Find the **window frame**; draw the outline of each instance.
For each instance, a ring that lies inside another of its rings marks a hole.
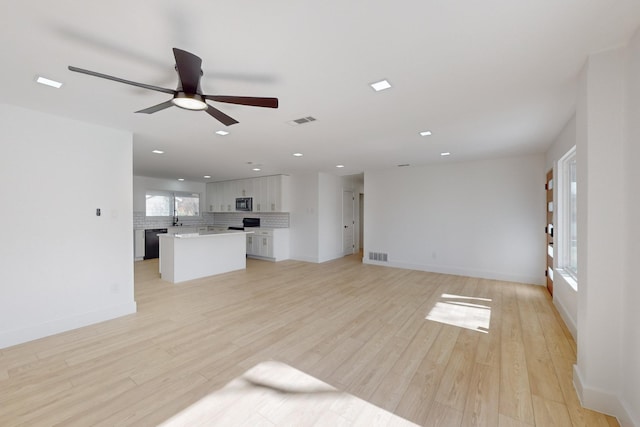
[[[198,202],[197,213],[194,215],[180,214],[177,216],[184,218],[195,218],[202,217],[202,212],[201,207],[202,201],[202,197],[201,193],[184,191],[151,190],[147,190],[145,193],[145,217],[150,218],[170,218],[176,216],[176,202],[178,197],[190,197],[188,198],[198,197]],[[169,198],[169,210],[168,215],[148,215],[147,199],[151,196],[163,196]]]
[[[563,155],[558,162],[558,183],[557,187],[558,195],[557,220],[558,226],[556,236],[558,256],[557,266],[560,273],[566,277],[571,278],[577,290],[578,271],[577,254],[577,243],[578,239],[577,226],[577,174],[576,147],[574,146]]]

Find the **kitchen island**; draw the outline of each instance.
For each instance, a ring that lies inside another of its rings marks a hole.
[[[246,267],[246,235],[253,232],[237,231],[222,231],[216,232],[177,234],[159,234],[160,246],[159,266],[161,278],[170,282],[175,283],[247,268]]]

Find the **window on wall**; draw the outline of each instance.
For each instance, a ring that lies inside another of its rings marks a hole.
[[[199,194],[181,194],[177,193],[174,195],[175,207],[175,214],[180,217],[189,216],[199,216],[199,207],[200,203],[199,198]]]
[[[169,217],[176,216],[181,217],[200,216],[200,195],[197,193],[157,191],[146,191],[146,216],[164,216]]]
[[[167,192],[155,191],[147,191],[146,194],[146,216],[172,216],[172,194]]]
[[[574,147],[560,159],[558,164],[559,174],[558,220],[559,224],[558,235],[559,260],[558,267],[560,268],[577,282],[578,265],[577,260],[577,185],[576,172],[577,168],[576,159],[576,149]]]

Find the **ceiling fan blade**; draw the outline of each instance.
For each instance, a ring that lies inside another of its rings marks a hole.
[[[141,113],[150,114],[165,109],[174,105],[171,100],[164,102],[148,108],[134,112],[137,113]]]
[[[176,64],[177,71],[180,79],[182,90],[186,93],[192,94],[200,92],[199,88],[200,78],[202,73],[201,68],[202,60],[197,56],[189,52],[177,48],[173,48]]]
[[[68,66],[68,70],[89,75],[110,80],[134,86],[156,91],[171,94],[175,94],[175,90],[160,87],[131,81],[108,75],[84,69],[79,68],[72,66]]]
[[[228,126],[238,123],[239,122],[219,110],[210,105],[207,106],[206,112],[218,120],[225,125]]]
[[[278,98],[264,97],[255,97],[233,96],[204,95],[205,99],[221,102],[243,105],[252,106],[274,108],[278,108]]]

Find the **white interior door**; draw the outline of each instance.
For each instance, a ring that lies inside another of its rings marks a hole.
[[[343,254],[347,255],[355,253],[355,231],[354,229],[355,225],[354,208],[355,202],[354,193],[351,191],[343,191]]]

